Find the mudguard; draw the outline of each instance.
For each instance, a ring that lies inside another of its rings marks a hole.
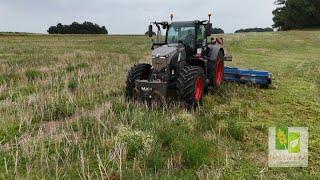
[[[209,85],[211,86],[215,86],[214,81],[215,83],[215,71],[217,58],[220,51],[222,51],[224,55],[224,52],[222,46],[219,44],[210,44],[212,45],[208,45],[208,56],[207,56],[209,60],[207,63],[207,69],[206,74],[207,72],[207,77],[209,80]]]
[[[213,44],[215,45],[208,45],[209,51],[209,59],[212,61],[216,61],[218,55],[220,50],[224,53],[223,47],[222,46],[218,44]]]

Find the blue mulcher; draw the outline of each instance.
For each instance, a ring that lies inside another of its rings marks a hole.
[[[271,83],[271,78],[272,74],[270,72],[266,71],[262,71],[250,69],[242,69],[234,67],[230,67],[226,66],[224,68],[224,81],[230,82],[234,82],[244,84],[249,84],[256,85],[258,86],[268,88]]]

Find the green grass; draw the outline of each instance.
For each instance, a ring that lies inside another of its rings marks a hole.
[[[203,106],[196,112],[187,112],[176,103],[168,109],[160,107],[149,107],[143,104],[126,103],[124,99],[124,90],[127,70],[134,64],[140,62],[150,62],[150,42],[145,36],[53,35],[0,35],[0,173],[2,179],[25,178],[116,178],[128,179],[137,178],[192,179],[209,179],[224,178],[228,179],[277,178],[308,178],[312,179],[320,177],[320,67],[320,31],[316,30],[267,33],[256,33],[223,35],[227,51],[233,54],[234,60],[225,64],[232,66],[270,70],[273,74],[273,83],[269,90],[234,84],[224,84],[219,92],[205,97]],[[309,168],[269,168],[267,163],[268,155],[268,127],[277,125],[292,126],[307,126],[309,130]]]

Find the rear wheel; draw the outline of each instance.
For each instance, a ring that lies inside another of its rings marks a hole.
[[[217,91],[221,86],[223,84],[224,70],[224,63],[223,58],[224,56],[222,51],[221,50],[218,54],[214,67],[214,71],[213,72],[214,76],[213,83],[212,82],[213,87],[211,87],[211,89],[213,93]]]
[[[127,76],[126,87],[126,91],[125,96],[127,100],[132,100],[138,98],[136,97],[135,86],[135,81],[138,80],[145,80],[149,78],[151,70],[151,66],[152,65],[143,63],[144,64],[138,64],[133,66],[129,71]]]
[[[177,89],[178,87],[177,93],[179,100],[185,102],[188,108],[196,107],[202,102],[204,91],[205,84],[204,77],[204,72],[202,68],[197,66],[185,66],[180,72],[177,82]]]

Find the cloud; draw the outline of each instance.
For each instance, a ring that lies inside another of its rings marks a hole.
[[[159,1],[141,0],[134,0],[130,1],[122,0],[31,0],[27,1],[19,0],[2,0],[0,3],[0,20],[1,22],[0,31],[15,31],[36,32],[45,33],[48,27],[59,22],[66,24],[70,24],[74,21],[82,22],[86,20],[94,22],[106,26],[110,33],[121,34],[141,34],[145,32],[150,21],[159,20],[169,20],[169,14],[174,11],[175,15],[174,20],[183,20],[206,19],[208,10],[214,11],[213,21],[216,26],[221,27],[227,32],[232,32],[237,29],[248,27],[264,27],[272,25],[272,10],[276,8],[271,0],[244,0],[240,1],[234,0],[191,0],[187,1],[179,0],[163,0]]]

